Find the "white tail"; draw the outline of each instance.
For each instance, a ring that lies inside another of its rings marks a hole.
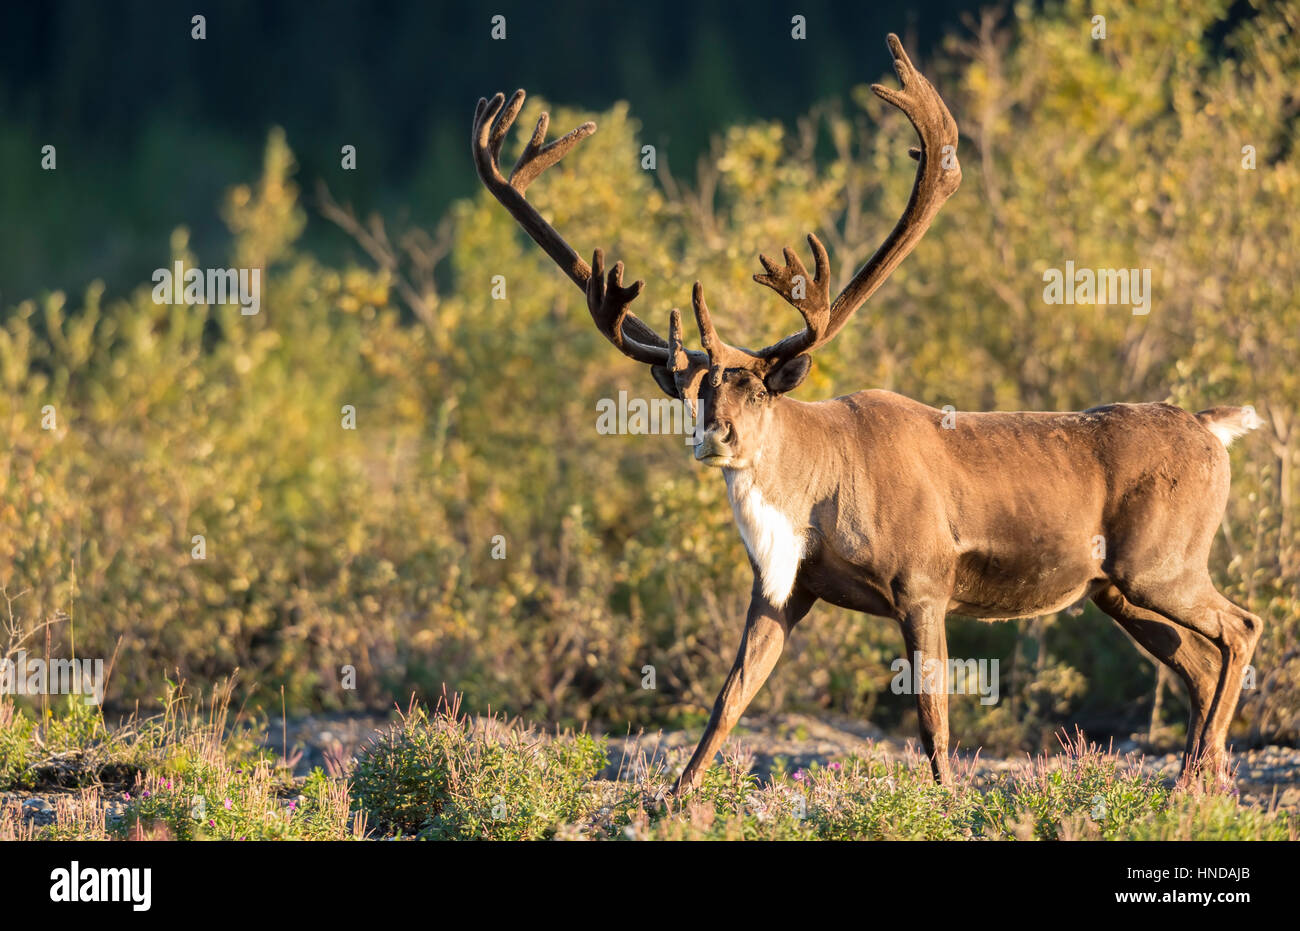
[[[1198,420],[1227,448],[1233,440],[1257,428],[1262,423],[1252,407],[1239,407],[1221,406],[1196,413]]]

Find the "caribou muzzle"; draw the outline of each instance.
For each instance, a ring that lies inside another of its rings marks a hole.
[[[718,423],[710,426],[703,431],[701,440],[694,448],[695,459],[708,466],[721,467],[731,462],[733,454],[730,444],[734,439],[734,432],[730,423]]]

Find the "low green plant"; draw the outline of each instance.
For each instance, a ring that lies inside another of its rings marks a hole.
[[[159,836],[181,840],[337,840],[354,836],[354,821],[345,783],[318,775],[308,779],[297,792],[284,772],[265,762],[235,767],[223,761],[215,764],[204,762],[192,769],[188,780],[157,774],[142,778],[128,795],[126,811],[110,830],[113,837]]]
[[[32,738],[35,726],[34,722],[20,712],[11,700],[0,699],[0,789],[14,789],[29,788],[33,780],[31,768],[36,756],[36,746]]]
[[[351,773],[315,771],[298,778],[242,724],[228,726],[220,694],[204,713],[174,701],[168,714],[116,734],[55,718],[43,729],[63,741],[66,753],[88,758],[102,746],[137,760],[141,770],[124,794],[96,786],[53,795],[53,823],[38,824],[13,800],[0,807],[0,839],[320,840],[377,837],[408,839],[868,840],[1293,840],[1300,836],[1300,815],[1244,803],[1234,795],[1173,787],[1134,758],[1119,757],[1077,737],[1062,741],[1063,753],[1043,755],[988,776],[972,763],[958,766],[954,784],[937,786],[922,755],[897,756],[883,744],[867,744],[859,754],[791,770],[784,760],[761,780],[744,752],[729,752],[705,772],[701,788],[682,800],[667,793],[685,749],[673,750],[664,760],[624,760],[618,779],[596,778],[609,764],[604,742],[586,733],[546,734],[512,721],[460,714],[458,697],[429,710],[415,703],[356,756]],[[11,771],[33,774],[39,726],[12,711],[0,712],[0,758]]]
[[[534,732],[487,718],[473,721],[458,714],[456,703],[443,704],[431,714],[415,706],[360,754],[351,782],[354,803],[379,827],[432,839],[490,839],[523,840],[553,836],[561,825],[579,815],[588,784],[609,762],[602,742],[586,733],[566,734],[547,739]]]

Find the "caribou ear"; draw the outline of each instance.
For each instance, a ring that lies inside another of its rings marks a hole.
[[[665,366],[655,364],[651,366],[651,373],[653,377],[662,390],[672,399],[679,399],[679,395],[674,376]]]
[[[806,354],[801,354],[785,361],[769,372],[764,380],[768,391],[774,394],[783,394],[790,391],[799,386],[808,374],[811,366],[811,357]]]

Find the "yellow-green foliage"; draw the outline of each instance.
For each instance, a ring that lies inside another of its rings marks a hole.
[[[222,212],[234,236],[231,256],[193,256],[183,229],[157,264],[265,266],[262,311],[153,304],[147,283],[125,296],[51,294],[11,307],[0,329],[0,578],[26,628],[65,610],[55,642],[115,660],[110,699],[149,699],[172,669],[201,684],[243,667],[268,695],[284,684],[290,707],[340,707],[448,686],[465,692],[467,705],[555,720],[666,721],[701,714],[735,650],[750,580],[718,476],[695,471],[680,437],[599,436],[594,428],[598,398],[657,395],[648,374],[603,343],[578,293],[486,193],[454,208],[451,248],[422,321],[400,297],[395,269],[327,268],[294,245],[306,219],[285,139],[272,135],[261,182],[231,190]],[[959,120],[965,182],[918,249],[819,360],[799,396],[809,400],[876,386],[956,408],[1080,408],[1117,399],[1254,404],[1268,425],[1233,448],[1234,492],[1214,571],[1226,589],[1266,619],[1256,689],[1245,693],[1249,719],[1270,734],[1296,733],[1300,563],[1296,460],[1300,441],[1300,310],[1295,297],[1300,167],[1294,149],[1293,92],[1300,74],[1294,6],[1273,5],[1216,39],[1227,1],[1123,4],[1109,17],[1106,40],[1089,38],[1090,7],[1074,0],[1039,11],[1016,6],[1013,23],[949,47],[932,74]],[[534,186],[529,197],[583,253],[599,245],[649,283],[636,312],[660,329],[700,277],[722,335],[740,344],[765,343],[794,328],[798,316],[751,280],[756,254],[821,233],[842,283],[900,214],[912,180],[911,127],[859,87],[857,110],[822,105],[797,127],[763,124],[727,128],[694,188],[639,168],[637,128],[624,105],[598,116],[599,132]],[[823,705],[900,714],[910,701],[888,694],[888,661],[902,649],[893,626],[818,607],[761,699]],[[1082,267],[1152,267],[1154,299],[1146,317],[1120,307],[1044,304],[1042,271],[1070,260]],[[1061,686],[1048,718],[1085,690],[1117,704],[1149,689],[1149,674],[1131,654],[1106,681],[1083,682],[1069,666],[1098,646],[1045,641]],[[973,627],[961,634],[979,655],[1011,656],[1011,628]],[[971,727],[1005,731],[968,698]],[[357,692],[339,688],[342,666],[357,668]],[[559,110],[551,123],[564,129],[589,115]],[[191,559],[193,535],[206,536],[207,560]],[[656,666],[657,689],[641,689],[643,665]],[[506,276],[506,300],[492,300],[492,276]],[[341,428],[343,405],[355,406],[357,430]],[[495,534],[505,535],[507,559],[490,558]],[[1255,146],[1257,168],[1242,169],[1242,146]],[[44,406],[52,405],[58,428],[41,429]]]

